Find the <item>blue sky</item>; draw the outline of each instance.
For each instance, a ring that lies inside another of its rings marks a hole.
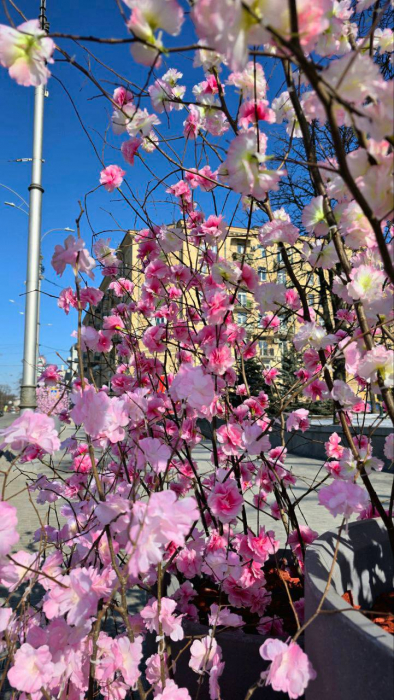
[[[45,191],[43,202],[43,233],[53,228],[75,227],[75,219],[79,211],[78,201],[97,186],[101,166],[80,124],[70,100],[61,84],[53,77],[48,84],[49,96],[46,100],[45,115],[43,184]],[[24,322],[24,284],[26,269],[27,231],[28,217],[21,211],[4,205],[4,201],[19,202],[17,196],[0,186],[0,232],[2,243],[0,266],[1,292],[0,382],[16,387],[21,374]],[[0,90],[2,106],[2,117],[0,135],[0,183],[14,190],[27,200],[30,180],[30,164],[11,161],[31,156],[34,89],[18,87],[9,77],[6,69],[0,69]],[[42,284],[40,347],[48,361],[60,364],[56,351],[66,358],[72,343],[71,333],[75,327],[75,317],[71,311],[68,317],[56,307],[56,299],[45,295],[59,294],[60,288],[72,283],[72,276],[66,272],[60,280],[49,264],[54,245],[63,240],[67,233],[53,232],[45,237],[42,247],[46,278]],[[49,0],[47,12],[51,31],[111,37],[125,37],[126,33],[114,0],[98,0],[82,3],[78,0],[55,3]],[[103,134],[108,126],[111,105],[98,95],[98,90],[81,73],[64,62],[57,62],[50,70],[63,82],[75,103],[86,128],[101,154]],[[143,223],[114,195],[110,195],[101,188],[89,196],[89,217],[95,232],[117,228],[108,212],[112,211],[120,228],[143,228]],[[102,60],[137,84],[142,85],[147,71],[133,62],[127,44],[114,47],[89,43],[88,48]],[[171,65],[185,72],[182,82],[188,86],[188,95],[197,71],[190,71],[193,55],[182,57],[177,54],[175,60],[162,66],[158,72],[159,76]],[[129,184],[137,194],[142,194],[150,176],[140,162],[133,168],[126,167]],[[176,216],[174,208],[166,202],[163,188],[157,197],[161,202],[150,210],[156,223],[163,223]],[[147,157],[148,166],[161,177],[170,169],[154,154]],[[62,40],[60,45],[86,66],[86,57],[73,42]],[[37,15],[39,0],[26,0],[19,5],[29,19]],[[120,152],[107,146],[104,155],[105,164],[116,163],[124,165]],[[92,61],[93,72],[98,79],[117,79]],[[90,245],[92,233],[85,217],[82,226],[82,235]],[[182,36],[182,43],[193,42],[195,38],[189,28]],[[109,142],[119,149],[122,138],[108,134]],[[115,244],[122,239],[122,231],[110,233]],[[176,124],[184,121],[185,113],[175,115]],[[166,118],[163,114],[161,130],[167,134]],[[0,9],[0,23],[9,23]],[[114,86],[107,83],[106,87],[111,93]],[[151,105],[146,99],[145,103],[149,110]],[[14,21],[20,20],[14,12]],[[98,274],[95,282],[101,283]]]

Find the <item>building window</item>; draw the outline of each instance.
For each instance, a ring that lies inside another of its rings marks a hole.
[[[280,251],[277,251],[276,258],[277,263],[282,263],[282,255]]]
[[[246,306],[247,302],[247,294],[244,292],[239,292],[237,296],[238,296],[238,301],[240,305],[245,306]]]
[[[259,280],[263,282],[266,281],[267,277],[267,269],[264,267],[259,267],[258,270],[258,274]]]
[[[237,321],[238,325],[246,325],[247,315],[244,313],[238,313],[237,316]]]
[[[286,355],[288,351],[287,342],[285,341],[281,341],[280,345],[281,349],[282,356],[284,356]]]
[[[260,341],[259,342],[259,347],[261,355],[266,358],[270,357],[274,357],[275,353],[274,347],[267,342],[269,341],[262,340]]]
[[[260,245],[257,247],[258,257],[261,258],[266,258],[266,251],[264,246]]]
[[[315,295],[313,294],[308,294],[307,298],[308,300],[308,305],[312,307],[314,307],[313,306],[315,302]]]
[[[262,356],[267,356],[268,354],[268,342],[266,341],[259,341],[259,349]]]
[[[155,320],[156,325],[162,325],[166,323],[166,319],[163,317],[156,317]]]
[[[242,255],[245,253],[245,249],[246,249],[245,243],[241,242],[242,243],[237,243],[237,253]]]
[[[284,271],[279,271],[277,274],[277,282],[281,284],[286,284],[286,272]]]

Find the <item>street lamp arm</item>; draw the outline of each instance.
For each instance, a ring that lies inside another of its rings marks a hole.
[[[49,233],[56,231],[59,231],[74,232],[74,229],[73,229],[69,227],[65,227],[63,228],[53,228],[45,232],[44,233],[41,238],[41,242]]]
[[[2,183],[0,183],[0,186],[6,189],[14,194],[29,208],[29,205],[23,197],[17,192],[8,186]]]

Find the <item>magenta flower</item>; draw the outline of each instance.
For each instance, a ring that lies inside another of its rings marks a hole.
[[[168,636],[174,641],[179,641],[183,639],[184,633],[182,626],[182,621],[183,615],[177,616],[173,614],[176,607],[176,601],[163,597],[160,602],[160,608],[157,600],[151,600],[141,611],[141,616],[145,623],[146,628],[150,631],[154,631],[159,634],[159,623],[161,624],[164,635]]]
[[[125,173],[118,165],[109,165],[101,171],[100,176],[100,184],[103,185],[108,192],[113,192],[117,188],[121,186]]]
[[[71,307],[78,309],[78,299],[76,295],[73,291],[71,287],[67,287],[60,292],[58,302],[57,304],[59,308],[63,309],[67,316]]]
[[[191,696],[186,688],[179,688],[174,681],[169,679],[166,682],[163,692],[162,692],[155,696],[155,700],[191,700]]]
[[[165,444],[163,444],[158,438],[144,438],[138,442],[138,448],[141,452],[141,456],[143,462],[143,466],[148,463],[156,474],[159,474],[165,472],[172,453],[170,448]],[[140,456],[138,453],[137,458]]]
[[[122,143],[121,147],[121,151],[124,159],[129,165],[134,165],[134,159],[137,152],[142,142],[139,137],[134,137]]]
[[[18,523],[16,508],[5,501],[0,501],[0,556],[5,556],[10,552],[14,544],[16,544],[19,540],[19,535],[16,531],[16,527]]]
[[[222,447],[223,453],[230,456],[237,456],[242,450],[243,446],[243,442],[242,438],[243,434],[242,429],[238,424],[229,424],[227,425],[222,425],[217,431],[217,438]]]
[[[57,365],[51,364],[53,365],[47,365],[42,373],[38,379],[38,383],[43,383],[47,386],[56,386],[61,379]]]
[[[322,487],[319,492],[319,504],[325,506],[331,513],[334,517],[341,515],[348,519],[353,513],[360,512],[365,509],[369,501],[368,493],[361,487],[350,481],[342,481],[338,479],[328,486]]]
[[[289,645],[277,639],[267,639],[260,648],[260,654],[264,660],[268,660],[272,662],[269,668],[266,684],[271,685],[274,690],[288,693],[289,697],[293,700],[303,695],[308,683],[317,676],[307,656],[297,644],[291,641]]]
[[[202,673],[212,667],[214,658],[217,653],[218,647],[216,639],[210,636],[205,636],[201,640],[195,639],[191,646],[190,651],[191,657],[188,665],[197,673]]]
[[[52,656],[48,646],[44,645],[34,649],[30,644],[25,643],[15,652],[14,664],[8,672],[7,676],[11,686],[16,689],[30,694],[39,692],[41,688],[51,681],[55,673],[55,667],[52,661]]]
[[[309,427],[309,411],[306,409],[297,409],[289,414],[286,423],[286,427],[287,431],[298,430],[305,432]]]
[[[170,393],[174,400],[186,400],[189,406],[198,410],[209,407],[214,398],[214,384],[211,376],[205,374],[201,366],[195,367],[188,365],[181,365],[179,370],[173,381],[170,389]]]
[[[239,492],[236,482],[230,478],[223,483],[217,483],[208,498],[208,504],[213,514],[221,523],[229,523],[237,517],[241,510],[243,502],[243,497]]]
[[[140,635],[132,643],[125,635],[114,640],[112,647],[112,650],[115,655],[117,667],[121,672],[125,682],[130,686],[134,686],[140,675],[139,667],[142,657],[142,643],[143,639]]]
[[[68,263],[73,268],[75,275],[79,272],[86,273],[91,279],[95,278],[92,270],[95,266],[95,262],[85,247],[85,243],[82,239],[69,235],[65,240],[64,247],[59,244],[55,246],[55,250],[52,258],[51,263],[57,274],[61,277]]]
[[[0,430],[0,441],[3,437],[3,441],[0,445],[0,449],[4,449],[7,444],[14,450],[19,451],[30,445],[36,445],[46,452],[52,454],[60,448],[60,442],[53,418],[44,414],[33,411],[29,409],[16,419],[11,425],[4,429]]]
[[[294,529],[289,535],[287,541],[296,557],[302,562],[303,560],[303,556],[299,533],[297,529]],[[301,536],[302,542],[306,545],[310,544],[318,537],[318,533],[307,526],[303,525],[299,525],[299,529]]]

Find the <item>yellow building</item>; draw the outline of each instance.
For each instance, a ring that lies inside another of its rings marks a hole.
[[[296,330],[294,315],[285,310],[282,315],[279,311],[280,325],[278,329],[265,328],[253,294],[241,288],[237,294],[236,304],[233,313],[235,321],[245,328],[247,340],[255,340],[258,356],[268,366],[274,366],[280,369],[283,357],[294,350],[291,340]],[[231,227],[225,239],[219,246],[218,252],[220,257],[230,261],[240,261],[244,258],[245,262],[255,269],[261,282],[277,282],[292,287],[277,246],[265,249],[259,242],[257,229],[252,229],[248,232],[245,228]],[[137,255],[139,244],[135,239],[138,232],[128,230],[119,246],[117,254],[122,263],[119,275],[130,279],[135,286],[132,297],[135,302],[140,301],[144,275]],[[115,369],[115,350],[107,356],[89,351],[84,354],[84,365],[87,378],[94,379],[98,386],[108,382]],[[319,303],[318,284],[317,275],[305,272],[305,264],[301,265],[302,257],[297,245],[292,247],[286,246],[287,254],[302,285],[307,285],[308,299],[309,305],[317,308]],[[104,294],[102,301],[95,309],[89,309],[84,318],[84,324],[101,329],[103,316],[109,316],[112,308],[123,300],[115,295],[109,287],[112,277],[104,277],[100,287]],[[195,271],[197,257],[199,250],[188,241],[184,241],[180,252],[166,255],[166,263],[173,264],[181,262]],[[131,313],[131,330],[139,339],[147,327],[153,323],[160,324],[166,321],[160,318],[146,319],[141,314]],[[191,303],[196,303],[195,292],[193,288],[187,301]],[[125,297],[125,301],[130,302],[130,297]],[[146,348],[141,344],[141,349],[146,352]],[[300,241],[299,248],[304,244]]]

